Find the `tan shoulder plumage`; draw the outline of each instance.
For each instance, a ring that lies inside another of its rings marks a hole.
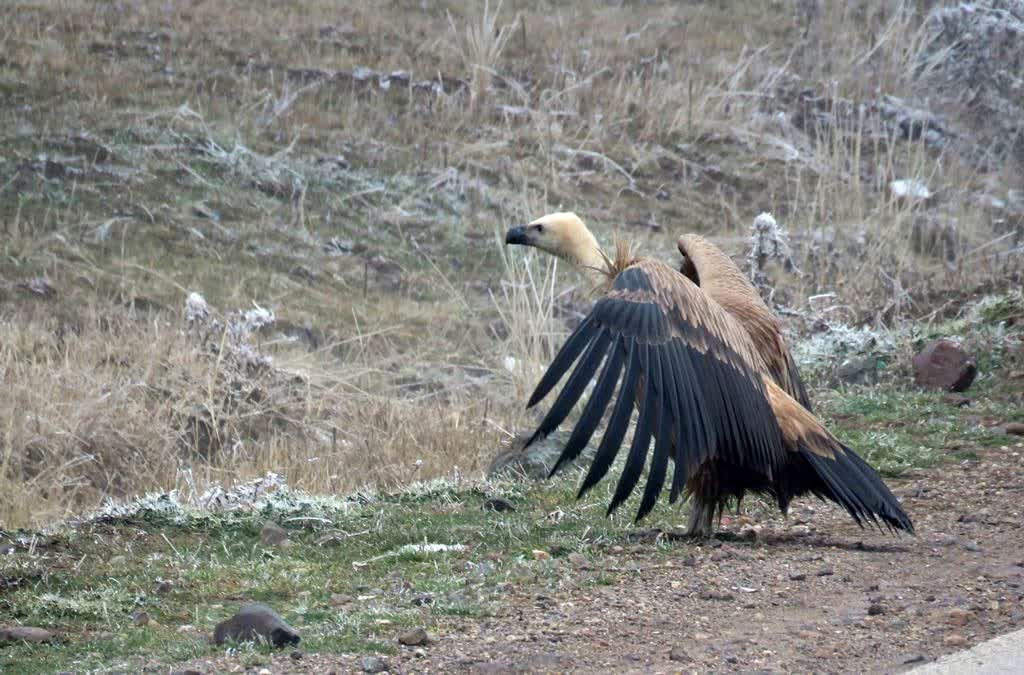
[[[789,394],[810,411],[811,404],[797,367],[782,332],[780,323],[765,303],[757,291],[736,264],[719,248],[699,235],[687,234],[678,238],[677,246],[683,258],[681,272],[700,286],[703,291],[739,322],[747,332],[764,360],[774,380]]]

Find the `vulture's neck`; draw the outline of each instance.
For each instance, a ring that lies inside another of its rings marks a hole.
[[[596,286],[604,284],[608,281],[608,268],[607,259],[600,248],[595,238],[587,231],[587,236],[583,238],[573,247],[571,252],[562,257],[572,264],[585,278]]]

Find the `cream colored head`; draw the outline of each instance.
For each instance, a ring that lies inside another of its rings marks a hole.
[[[506,235],[506,244],[531,246],[568,261],[577,266],[601,272],[607,268],[607,261],[594,236],[576,214],[569,212],[560,212],[546,215],[527,224],[509,229]]]

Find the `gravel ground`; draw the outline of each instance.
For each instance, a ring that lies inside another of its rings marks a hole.
[[[787,523],[778,518],[752,524],[744,517],[731,519],[725,528],[736,536],[701,543],[675,542],[668,554],[652,544],[657,533],[640,531],[593,562],[578,559],[573,575],[555,591],[520,586],[507,588],[506,600],[494,615],[483,619],[451,617],[436,626],[426,647],[401,647],[397,656],[381,657],[392,672],[663,672],[725,670],[848,672],[896,672],[1024,626],[1024,529],[1021,524],[1024,463],[1020,447],[983,450],[978,459],[915,472],[890,483],[915,521],[918,536],[898,538],[860,529],[835,508],[808,501],[795,505]],[[382,664],[351,655],[291,655],[285,651],[254,672],[356,672]],[[180,668],[209,672],[245,671],[244,665],[226,657],[184,664]],[[611,581],[607,584],[584,583],[595,574]]]

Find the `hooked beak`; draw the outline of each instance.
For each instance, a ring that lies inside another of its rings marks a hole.
[[[505,241],[506,245],[512,244],[515,245],[530,245],[527,234],[527,230],[526,226],[519,225],[511,228],[507,231]]]

